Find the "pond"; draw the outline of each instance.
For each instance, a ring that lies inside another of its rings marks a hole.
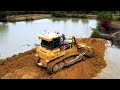
[[[64,34],[68,37],[73,37],[71,36],[87,38],[90,37],[90,36],[92,32],[91,28],[95,28],[97,24],[97,21],[94,19],[88,19],[70,18],[46,18],[44,19],[37,20],[31,21],[25,21],[9,23],[0,23],[0,59],[4,59],[11,56],[15,54],[21,53],[31,49],[34,48],[36,43],[39,44],[40,42],[40,41],[37,36],[41,34],[47,33],[50,32],[61,32],[59,33]]]

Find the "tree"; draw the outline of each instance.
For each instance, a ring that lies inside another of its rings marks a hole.
[[[98,26],[101,33],[111,33],[111,31],[112,27],[110,21],[111,23],[112,17],[112,13],[109,11],[101,11],[103,12],[98,12],[97,17],[98,22],[99,22]]]
[[[0,21],[6,21],[7,13],[6,11],[0,11]]]

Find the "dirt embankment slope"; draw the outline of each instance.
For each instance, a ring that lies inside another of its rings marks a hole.
[[[35,20],[45,18],[51,17],[51,15],[49,14],[27,14],[25,15],[17,15],[7,16],[6,18],[8,22],[13,22],[20,21],[24,21]]]
[[[92,46],[93,48],[93,58],[90,58],[86,60],[79,62],[73,65],[68,68],[64,68],[64,69],[56,73],[52,74],[48,73],[48,71],[44,68],[40,68],[42,67],[37,66],[35,59],[35,51],[33,50],[23,54],[12,57],[4,61],[4,60],[0,62],[0,78],[5,79],[89,79],[94,77],[99,73],[100,73],[103,68],[106,67],[106,62],[104,60],[105,45],[101,40],[92,38],[86,38],[84,39],[77,39],[77,41],[85,43],[87,43],[88,46]]]

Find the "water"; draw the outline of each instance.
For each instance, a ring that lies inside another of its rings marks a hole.
[[[95,28],[97,24],[97,21],[94,19],[87,19],[69,18],[46,18],[44,19],[37,20],[31,21],[26,21],[10,23],[0,23],[0,59],[4,59],[13,55],[16,54],[29,50],[35,47],[35,43],[39,44],[40,42],[40,41],[37,36],[41,34],[43,34],[49,32],[59,32],[64,34],[68,37],[74,36],[77,37],[90,37],[90,36],[92,32],[91,28]]]

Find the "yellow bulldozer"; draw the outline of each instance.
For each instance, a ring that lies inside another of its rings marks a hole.
[[[85,44],[81,44],[76,42],[76,38],[74,36],[71,38],[66,38],[64,34],[61,35],[60,33],[46,33],[48,34],[43,34],[37,37],[40,39],[41,39],[41,44],[37,47],[35,57],[36,55],[37,62],[38,60],[37,64],[42,67],[46,67],[50,72],[58,72],[56,71],[60,70],[65,67],[69,67],[69,66],[78,62],[82,60],[84,60],[88,58],[92,57],[92,51],[91,47],[86,46]]]

